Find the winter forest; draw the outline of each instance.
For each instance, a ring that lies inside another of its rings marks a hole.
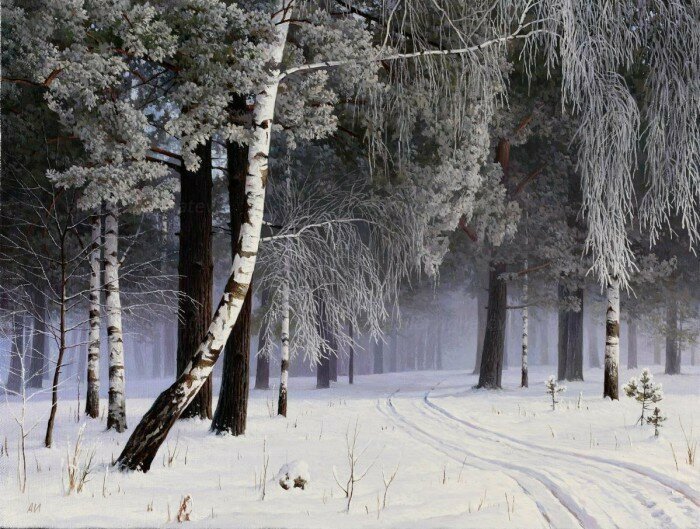
[[[2,0],[0,239],[0,527],[403,528],[690,529],[700,527],[700,191],[700,0]]]

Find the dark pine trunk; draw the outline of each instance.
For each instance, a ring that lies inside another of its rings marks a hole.
[[[337,382],[338,378],[338,360],[337,351],[335,351],[336,347],[334,347],[334,353],[330,356],[329,360],[330,378],[331,381]]]
[[[395,325],[392,329],[390,344],[389,366],[388,368],[389,372],[397,372],[398,368],[398,333]]]
[[[178,323],[177,373],[182,373],[205,336],[212,314],[213,265],[211,240],[212,212],[211,143],[209,140],[205,145],[198,147],[196,152],[201,159],[201,164],[197,173],[183,170],[181,176],[180,237],[178,272],[180,276],[178,301],[180,316]],[[181,414],[182,419],[196,417],[207,419],[212,417],[212,381],[210,376],[197,395]]]
[[[569,312],[560,306],[558,313],[558,336],[557,349],[558,353],[557,360],[557,380],[564,380],[566,377],[568,353],[567,355],[569,325],[568,324]],[[567,297],[567,292],[565,287],[561,284],[558,285],[558,298],[560,304],[564,303]]]
[[[481,366],[482,354],[482,345],[484,341],[487,317],[488,291],[480,285],[477,292],[477,328],[476,345],[475,366],[472,374],[479,374]]]
[[[669,299],[667,303],[666,355],[665,370],[665,374],[680,374],[681,370],[681,351],[679,346],[678,333],[678,306],[677,301],[673,299]]]
[[[258,337],[258,351],[256,357],[256,373],[254,389],[261,390],[269,390],[269,385],[270,367],[269,356],[261,354],[266,345],[267,330],[263,323],[260,327]],[[269,292],[267,289],[263,289],[261,295],[261,306],[264,307],[267,305],[269,297]]]
[[[628,352],[627,365],[628,369],[633,369],[638,367],[638,355],[637,332],[637,324],[636,320],[632,317],[628,323]]]
[[[384,358],[383,349],[383,342],[381,339],[375,340],[374,355],[373,374],[381,374],[384,372],[383,367]]]
[[[584,304],[584,296],[583,289],[577,289],[573,294],[578,298],[580,309],[578,312],[574,311],[569,311],[567,318],[567,343],[566,380],[571,381],[583,380],[583,350]]]
[[[499,277],[506,272],[506,265],[502,263],[494,263],[489,273],[487,318],[482,351],[481,364],[477,388],[500,389],[503,366],[507,302],[507,283]]]
[[[252,296],[253,288],[252,283],[248,290],[240,313],[225,346],[224,353],[221,388],[211,430],[220,433],[228,432],[236,436],[245,434],[249,389],[250,327],[252,313]],[[227,148],[231,254],[233,259],[236,253],[241,227],[246,211],[245,179],[247,170],[247,148],[236,143],[228,143]]]
[[[317,365],[317,389],[325,389],[330,387],[330,361],[329,357],[322,357]]]

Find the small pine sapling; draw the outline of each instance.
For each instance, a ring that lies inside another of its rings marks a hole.
[[[566,386],[559,385],[557,381],[553,375],[550,375],[548,379],[546,380],[545,385],[547,392],[551,397],[552,401],[552,409],[555,410],[556,408],[556,404],[560,402],[556,398],[559,393],[566,391]]]
[[[651,405],[656,403],[663,399],[662,384],[654,384],[653,377],[648,368],[642,370],[639,381],[633,377],[629,381],[623,388],[627,396],[634,399],[642,404],[642,409],[641,414],[637,422],[643,426],[645,419],[645,413],[651,409]]]
[[[647,424],[652,424],[654,427],[654,433],[655,437],[659,437],[660,428],[662,427],[662,423],[667,420],[667,416],[666,418],[661,411],[659,407],[655,407],[653,413],[648,417],[646,419]]]

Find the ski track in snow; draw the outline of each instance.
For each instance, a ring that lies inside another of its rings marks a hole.
[[[536,505],[543,518],[543,525],[557,528],[578,527],[589,529],[642,527],[672,529],[687,529],[700,527],[700,498],[693,488],[670,477],[639,465],[552,447],[544,448],[489,429],[456,416],[431,400],[434,386],[420,397],[400,399],[394,398],[400,390],[393,391],[386,399],[385,409],[378,402],[377,409],[396,423],[414,440],[424,444],[460,463],[470,462],[473,467],[503,472],[516,482],[520,488]],[[453,397],[465,392],[461,391],[437,395],[433,398]],[[455,426],[470,433],[468,438],[456,433]],[[412,420],[415,414],[419,415],[421,420]],[[542,464],[542,456],[547,458],[546,465]],[[397,401],[401,402],[401,412],[397,407]]]
[[[466,429],[476,432],[480,438],[491,445],[495,443],[505,444],[512,450],[540,457],[544,455],[550,459],[550,463],[545,470],[554,474],[559,469],[566,469],[564,473],[569,480],[574,475],[586,482],[586,496],[594,500],[596,495],[600,496],[594,504],[599,507],[598,501],[609,501],[621,493],[624,498],[618,498],[616,507],[622,508],[629,517],[629,521],[620,527],[630,527],[629,522],[638,528],[644,514],[649,527],[680,528],[700,527],[700,515],[695,507],[700,505],[698,494],[690,487],[671,478],[637,465],[552,447],[543,448],[538,446],[486,428],[460,418],[430,400],[430,395],[436,388],[432,388],[423,395],[423,407],[442,418],[446,418]],[[616,471],[622,471],[628,479],[623,480],[606,470],[605,465]],[[637,509],[632,509],[632,503],[627,501],[629,496],[645,509],[640,513]],[[686,520],[688,525],[678,525],[672,521]],[[616,519],[619,523],[622,512],[616,511]],[[435,398],[454,396],[453,394],[444,394]]]
[[[464,457],[469,457],[482,463],[476,466],[472,460],[471,466],[487,470],[508,470],[507,475],[517,483],[520,488],[536,505],[544,520],[543,527],[552,527],[556,529],[579,527],[586,529],[602,529],[598,522],[580,510],[578,506],[568,494],[545,476],[530,469],[497,460],[479,456],[475,453],[428,432],[411,421],[397,410],[392,399],[396,391],[387,397],[386,402],[388,412],[378,405],[379,411],[394,421],[415,440],[426,445],[460,463],[464,462]]]

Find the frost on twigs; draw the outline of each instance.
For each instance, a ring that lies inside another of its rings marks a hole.
[[[653,383],[653,377],[648,368],[644,368],[640,376],[639,381],[634,377],[630,379],[623,389],[628,397],[633,398],[642,405],[641,414],[637,421],[640,425],[644,424],[646,412],[651,409],[651,405],[655,404],[663,399],[662,385]],[[648,417],[647,423],[652,424]]]
[[[284,464],[280,469],[275,478],[283,489],[288,490],[295,488],[305,489],[310,480],[310,474],[308,464],[302,460],[297,460]]]
[[[566,391],[566,386],[560,385],[555,378],[554,375],[550,375],[548,379],[545,382],[546,391],[550,395],[552,403],[552,409],[555,410],[556,408],[556,404],[560,402],[557,398],[557,395],[561,393]]]

